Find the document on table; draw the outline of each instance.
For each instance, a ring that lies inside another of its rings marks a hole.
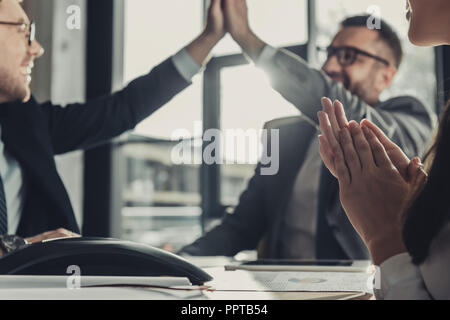
[[[368,284],[371,280],[371,274],[366,273],[344,272],[260,272],[238,271],[231,271],[223,274],[223,276],[212,284],[213,289],[220,291],[260,291],[283,292],[363,292],[373,294],[373,291]]]

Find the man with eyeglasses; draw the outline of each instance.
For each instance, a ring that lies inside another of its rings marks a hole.
[[[280,170],[276,176],[263,176],[260,172],[262,165],[258,165],[256,171],[233,214],[226,214],[221,224],[192,244],[182,249],[181,254],[203,256],[218,255],[233,256],[241,251],[258,249],[260,258],[283,259],[368,259],[369,255],[363,243],[349,222],[340,204],[338,182],[323,165],[319,154],[317,122],[317,113],[322,110],[322,97],[341,100],[350,119],[360,122],[364,117],[376,123],[411,157],[421,155],[431,132],[432,116],[418,99],[406,96],[380,101],[380,94],[389,87],[401,63],[403,54],[400,40],[391,27],[382,20],[380,29],[368,29],[369,16],[358,16],[349,18],[342,22],[340,30],[326,50],[327,60],[321,70],[315,70],[302,59],[284,50],[278,50],[265,43],[253,33],[249,25],[246,0],[222,0],[227,28],[234,39],[255,63],[269,74],[273,88],[302,112],[302,119],[287,119],[268,123],[267,128],[280,129]],[[333,108],[332,101],[327,101],[328,108]]]
[[[206,61],[211,50],[226,34],[220,0],[212,0],[208,15],[207,25],[203,32],[189,45],[157,66],[148,74],[133,81],[121,91],[80,104],[71,104],[65,107],[53,105],[49,102],[40,105],[32,96],[30,89],[31,76],[34,60],[43,55],[44,51],[35,38],[35,25],[29,19],[20,4],[21,0],[0,0],[0,204],[0,257],[25,245],[49,239],[78,236],[79,228],[67,193],[56,169],[54,156],[79,149],[86,149],[111,139],[134,127],[173,98],[192,83],[192,78]]]

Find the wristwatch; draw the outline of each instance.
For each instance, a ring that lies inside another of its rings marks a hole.
[[[0,248],[3,252],[5,254],[11,253],[12,252],[23,248],[29,245],[29,243],[24,239],[18,236],[12,235],[2,235],[4,236],[0,236]]]

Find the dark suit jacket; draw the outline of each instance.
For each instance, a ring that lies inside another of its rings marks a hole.
[[[56,169],[54,156],[79,149],[84,149],[97,145],[132,129],[141,121],[165,104],[173,97],[189,85],[176,69],[170,58],[153,69],[148,75],[135,79],[122,91],[80,104],[72,104],[65,107],[52,105],[50,102],[41,104],[32,99],[27,103],[16,102],[0,105],[0,123],[2,130],[2,139],[6,148],[17,160],[23,169],[26,186],[24,207],[17,234],[24,237],[32,236],[62,227],[80,233],[68,195]]]
[[[246,191],[242,195],[234,214],[226,215],[220,225],[192,244],[182,249],[180,253],[198,256],[211,256],[218,255],[233,256],[241,251],[259,249],[260,258],[279,258],[280,235],[288,203],[292,195],[293,187],[306,156],[307,151],[312,139],[317,139],[318,132],[316,127],[302,117],[287,120],[270,123],[265,127],[280,129],[280,169],[278,174],[273,176],[264,176],[260,174],[261,164],[258,165]],[[340,203],[338,182],[324,166],[321,173],[319,192],[318,196],[319,200],[316,243],[317,242],[317,259],[368,259],[369,255],[366,248],[350,223]],[[367,109],[371,114],[377,109],[377,116],[372,118],[366,113],[352,119],[359,121],[367,117],[385,129],[384,123],[389,123],[391,138],[403,148],[410,157],[420,155],[431,132],[431,118],[425,107],[417,100],[411,97],[402,97],[392,99],[378,105],[372,110]]]

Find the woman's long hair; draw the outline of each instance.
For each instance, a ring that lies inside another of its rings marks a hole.
[[[449,101],[441,117],[439,129],[434,143],[425,157],[424,161],[428,175],[428,181],[422,186],[418,186],[415,196],[405,212],[405,220],[403,232],[403,236],[405,244],[415,264],[420,264],[424,262],[428,256],[431,244],[433,240],[450,219],[450,101]]]

